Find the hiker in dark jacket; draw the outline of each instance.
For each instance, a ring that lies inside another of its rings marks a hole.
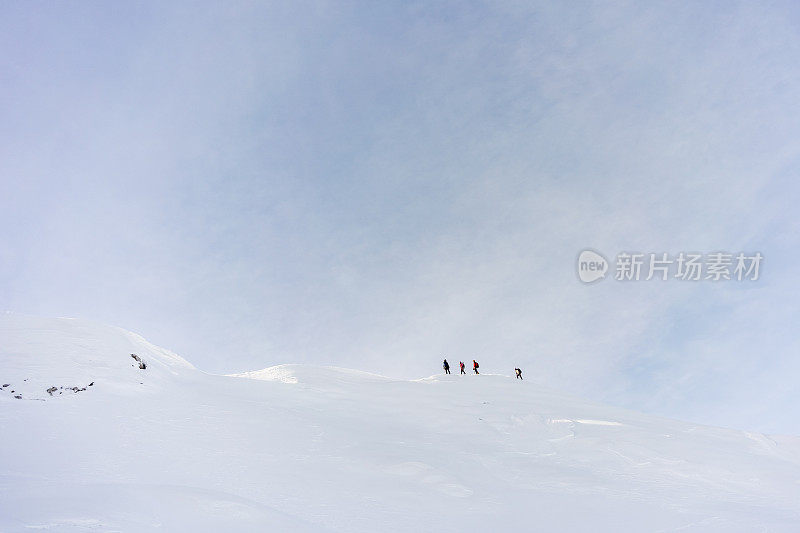
[[[450,368],[449,364],[445,358],[443,362],[443,367],[444,369],[446,374],[450,374]]]
[[[460,374],[466,374],[465,369],[465,365],[463,361],[462,361],[459,363],[460,367]]]
[[[479,365],[477,361],[475,360],[473,360],[473,369],[475,374],[479,374],[478,367],[479,369]]]
[[[517,378],[521,380],[523,379],[522,376],[522,372],[520,368],[515,368],[516,379]]]

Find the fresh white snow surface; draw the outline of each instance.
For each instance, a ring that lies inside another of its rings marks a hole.
[[[406,532],[553,531],[710,532],[800,531],[800,438],[771,436],[691,424],[590,403],[505,375],[438,376],[412,381],[396,380],[359,371],[288,364],[232,376],[207,375],[176,355],[124,330],[72,319],[46,319],[0,313],[0,386],[0,431],[0,531],[263,531]],[[130,354],[137,354],[147,367],[142,370]],[[481,362],[490,371],[490,357]]]

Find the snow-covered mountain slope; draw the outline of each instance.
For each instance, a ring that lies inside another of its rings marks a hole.
[[[439,376],[413,381],[395,380],[353,370],[286,365],[234,376],[218,376],[202,373],[179,357],[123,330],[70,319],[45,319],[0,314],[0,385],[9,384],[0,393],[0,531],[142,531],[513,531],[800,531],[800,440],[694,425],[589,403],[502,375]],[[146,363],[142,370],[132,353]]]

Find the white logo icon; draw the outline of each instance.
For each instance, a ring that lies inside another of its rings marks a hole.
[[[604,278],[609,267],[608,262],[603,256],[598,253],[591,250],[584,250],[579,255],[577,263],[578,275],[581,281],[585,283],[590,283],[598,280]]]

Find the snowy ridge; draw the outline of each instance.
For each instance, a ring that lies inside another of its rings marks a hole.
[[[228,376],[246,378],[267,381],[276,381],[294,384],[300,383],[317,385],[321,384],[370,382],[389,381],[389,378],[376,374],[356,370],[330,366],[324,367],[296,364],[283,364],[259,370],[233,374]]]
[[[5,437],[0,462],[0,531],[141,531],[459,531],[798,531],[800,516],[800,439],[688,424],[591,403],[502,375],[433,376],[408,382],[353,370],[303,365],[282,365],[226,377],[202,373],[179,357],[121,329],[66,319],[46,319],[0,314],[0,386],[0,430]],[[140,369],[131,352],[148,364]]]
[[[96,324],[88,321],[68,318],[47,319],[7,313],[0,315],[0,339],[2,343],[2,381],[14,385],[13,390],[25,399],[41,399],[50,395],[45,392],[49,387],[85,387],[94,382],[99,386],[119,391],[140,392],[143,378],[150,389],[158,383],[162,384],[188,372],[198,372],[191,364],[176,354],[150,343],[140,336],[117,327]],[[149,372],[129,372],[139,364],[131,357],[134,353],[148,365]]]

